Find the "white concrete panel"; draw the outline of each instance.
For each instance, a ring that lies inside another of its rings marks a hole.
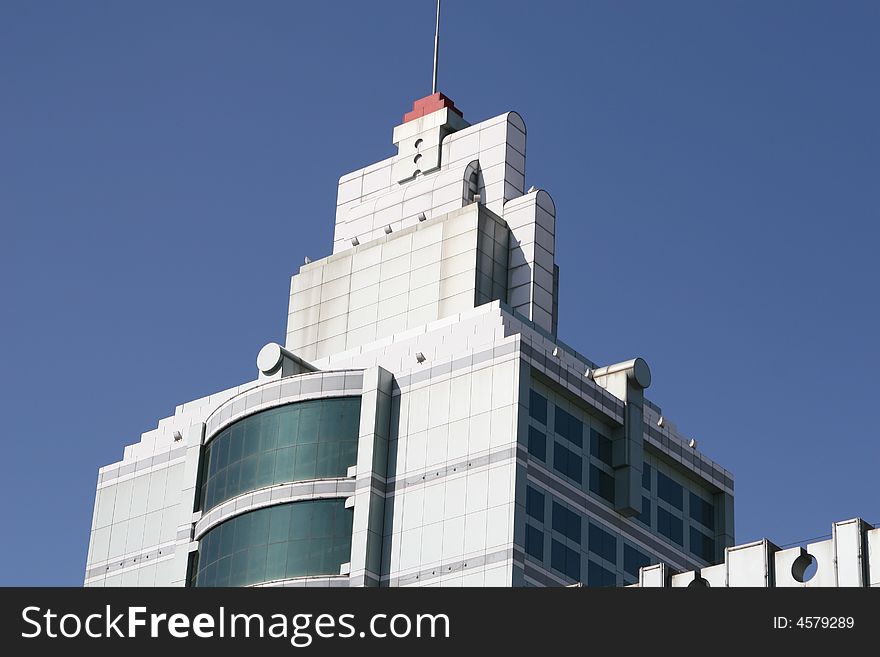
[[[475,415],[491,410],[492,406],[492,399],[490,391],[493,389],[493,372],[492,368],[485,368],[473,372],[471,376],[471,412]]]
[[[465,519],[463,515],[443,521],[443,539],[442,560],[448,560],[461,556],[464,548],[464,531]]]
[[[487,507],[492,508],[496,506],[513,502],[514,496],[513,486],[514,482],[513,476],[514,472],[514,466],[510,464],[497,466],[490,468],[488,472],[487,495]]]
[[[468,455],[468,432],[469,420],[466,418],[450,422],[448,429],[447,442],[447,457],[450,461],[462,458]],[[453,393],[457,387],[453,385]]]
[[[470,554],[476,552],[486,550],[487,534],[487,513],[484,509],[476,512],[468,513],[465,517],[465,526],[464,545],[463,550],[465,554]]]
[[[402,529],[405,531],[421,526],[423,522],[424,498],[424,491],[419,488],[408,488],[403,496],[403,514]]]
[[[406,461],[405,472],[411,472],[425,469],[427,449],[427,431],[420,431],[415,433],[411,433],[406,440]]]
[[[425,526],[422,531],[421,564],[426,566],[437,563],[442,559],[443,526],[443,522],[436,522]]]
[[[103,528],[108,526],[112,523],[117,485],[112,485],[98,490],[96,497],[96,510],[95,515],[94,528]]]
[[[426,525],[440,522],[444,519],[445,497],[445,482],[441,481],[432,485],[426,486],[425,491],[424,516],[423,520]]]
[[[727,568],[726,563],[719,564],[701,569],[700,573],[701,577],[707,581],[710,587],[720,588],[727,587]]]
[[[469,429],[468,438],[470,455],[477,454],[488,450],[490,441],[490,412],[485,412],[472,415],[469,419]]]
[[[835,562],[834,545],[833,540],[829,540],[824,542],[809,544],[807,546],[807,552],[815,558],[818,566],[815,575],[807,582],[807,586],[812,587],[837,587],[837,575]]]
[[[399,569],[404,570],[418,567],[421,562],[422,528],[420,527],[411,530],[402,532],[400,536],[400,540]]]
[[[353,293],[349,296],[349,307],[351,311],[373,304],[377,304],[379,300],[379,284],[375,283],[364,287]]]
[[[490,449],[515,443],[516,439],[515,422],[516,406],[511,405],[504,407],[491,410]]]
[[[406,272],[393,278],[389,278],[380,280],[379,287],[379,299],[383,304],[382,315],[387,316],[406,311],[406,302],[405,304],[406,295],[409,289],[409,272]],[[404,301],[403,305],[396,308],[394,312],[385,312],[384,302],[392,298],[401,296],[403,294]]]
[[[488,509],[486,516],[486,549],[489,549],[506,545],[512,542],[512,525],[511,521],[512,511],[512,505],[503,505]]]
[[[865,566],[864,560],[866,556],[863,552],[862,521],[858,519],[833,523],[833,538],[836,549],[837,587],[860,587],[865,586],[864,572]]]
[[[874,587],[880,586],[880,528],[867,530],[867,543],[869,566],[869,586]]]
[[[453,477],[448,477],[446,483],[445,495],[444,518],[446,520],[464,515],[465,511],[466,493],[466,476],[455,476]]]
[[[427,436],[426,459],[426,467],[430,468],[443,466],[447,460],[448,446],[448,425],[444,424],[439,426],[434,426],[428,429]]]
[[[487,470],[484,470],[476,472],[472,472],[467,475],[466,492],[465,513],[470,514],[480,510],[486,509],[488,504],[488,494],[489,474]]]

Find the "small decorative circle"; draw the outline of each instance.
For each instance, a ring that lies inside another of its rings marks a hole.
[[[281,364],[283,357],[281,346],[276,343],[267,343],[260,351],[257,357],[257,366],[260,371],[265,374],[271,374],[275,372]]]
[[[792,575],[795,580],[800,583],[807,583],[814,577],[818,569],[818,563],[814,556],[808,553],[805,553],[796,558],[792,564]]]
[[[636,358],[633,368],[633,378],[640,387],[645,388],[649,387],[651,382],[651,374],[650,369],[646,361],[641,358]]]

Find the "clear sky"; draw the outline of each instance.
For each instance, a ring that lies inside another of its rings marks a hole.
[[[654,371],[649,395],[706,454],[735,473],[737,542],[768,536],[780,545],[826,534],[832,522],[857,516],[880,523],[878,409],[880,241],[880,3],[868,1],[600,2],[445,0],[440,85],[472,123],[516,109],[528,125],[527,184],[548,189],[558,208],[557,261],[561,268],[559,337],[600,364],[644,356]],[[289,279],[307,255],[316,260],[330,253],[337,177],[394,153],[390,133],[414,100],[430,93],[434,1],[292,2],[6,0],[0,4],[0,354],[2,418],[0,584],[81,584],[98,467],[120,459],[123,449],[181,403],[256,377],[255,356],[263,343],[284,340]]]

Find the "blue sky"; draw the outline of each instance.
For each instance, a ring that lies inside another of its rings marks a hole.
[[[560,338],[600,364],[643,355],[653,368],[650,396],[706,454],[735,474],[737,542],[768,536],[781,545],[829,533],[831,522],[857,516],[880,523],[878,430],[880,175],[879,3],[872,2],[472,2],[445,0],[440,85],[472,123],[515,108],[529,127],[527,184],[547,188],[558,208],[557,261],[561,266]],[[283,341],[289,280],[306,255],[317,259],[330,253],[336,182],[340,175],[393,154],[391,131],[414,100],[430,92],[433,2],[80,2],[7,0],[0,5],[0,302],[2,446],[0,497],[4,518],[0,584],[81,584],[98,466],[121,459],[122,449],[181,403],[255,377],[255,354],[267,341]]]

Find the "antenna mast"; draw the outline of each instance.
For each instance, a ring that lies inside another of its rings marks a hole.
[[[439,40],[440,18],[440,0],[437,0],[436,20],[434,46],[433,68],[432,87],[432,95],[437,92],[438,57],[439,53]]]

